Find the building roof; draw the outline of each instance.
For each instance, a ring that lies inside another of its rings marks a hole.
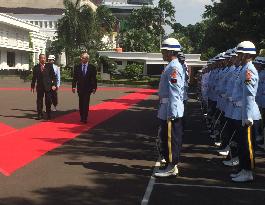
[[[22,20],[6,14],[0,13],[0,23],[1,23],[14,26],[15,27],[16,27],[26,30],[34,32],[39,32],[39,27],[27,22]]]
[[[103,0],[89,0],[96,5],[97,5],[97,6],[102,4]]]
[[[42,9],[40,8],[25,8],[27,7],[12,8],[0,7],[0,13],[4,13],[21,14],[39,14],[56,15],[62,15],[64,11],[63,9],[57,8]]]
[[[63,1],[64,0],[0,0],[0,3],[1,7],[12,8],[18,8],[22,7],[31,8],[36,8],[40,9],[40,8],[44,9],[51,8],[64,8]]]
[[[168,64],[168,62],[163,61],[161,53],[157,53],[137,52],[123,52],[119,53],[114,51],[98,51],[99,55],[102,56],[106,56],[112,59],[127,60],[133,61],[134,60],[138,60],[145,61],[147,65],[148,64]],[[206,65],[206,61],[201,61],[200,58],[201,54],[185,54],[186,59],[186,63],[191,66],[197,66],[201,67],[205,65]]]
[[[3,13],[25,14],[42,14],[55,15],[59,15],[63,14],[64,7],[63,0],[0,0],[0,12]],[[101,4],[101,0],[82,0],[81,3],[86,3],[89,5],[94,5],[94,2]],[[74,2],[77,0],[70,0]]]
[[[92,0],[94,3],[94,1],[99,2],[105,4],[127,4],[142,5],[151,5],[153,4],[153,0]]]

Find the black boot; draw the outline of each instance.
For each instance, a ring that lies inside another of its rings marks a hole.
[[[38,113],[36,120],[40,120],[43,119],[43,114],[42,113]]]

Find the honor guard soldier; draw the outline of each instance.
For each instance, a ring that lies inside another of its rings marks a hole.
[[[54,72],[56,76],[57,82],[57,86],[56,90],[52,91],[51,94],[52,104],[54,107],[53,111],[57,111],[58,99],[58,90],[60,86],[61,82],[60,72],[60,68],[56,65],[54,64],[55,60],[55,56],[53,55],[49,55],[48,58],[48,62],[53,65]]]
[[[162,44],[161,50],[164,60],[169,62],[162,73],[159,85],[159,91],[158,93],[160,101],[160,104],[158,112],[158,117],[160,121],[160,129],[159,135],[161,142],[161,147],[162,157],[164,157],[166,161],[166,168],[162,170],[158,170],[154,175],[157,177],[163,177],[176,176],[178,173],[178,169],[177,165],[179,162],[180,153],[182,144],[182,119],[184,112],[184,107],[183,100],[184,96],[185,76],[184,70],[178,60],[177,56],[181,49],[179,42],[173,38],[169,38],[164,40]]]
[[[265,135],[264,137],[265,131],[265,122],[264,124],[265,116],[265,57],[263,56],[259,56],[258,63],[259,61],[261,72],[260,70],[259,77],[259,86],[260,92],[259,96],[260,100],[260,104],[259,105],[262,116],[263,124],[262,126],[263,130],[263,139],[258,139],[257,141],[258,147],[264,150],[265,150]]]
[[[239,164],[241,171],[238,173],[229,175],[232,177],[232,181],[237,182],[245,182],[253,180],[253,172],[255,165],[255,155],[254,146],[255,140],[253,128],[255,124],[261,119],[261,115],[257,104],[255,100],[256,95],[258,87],[259,78],[258,73],[252,62],[256,54],[256,50],[255,46],[252,42],[248,41],[244,41],[239,43],[237,47],[237,54],[241,59],[242,71],[240,77],[240,84],[242,95],[242,126],[240,130],[240,138],[238,139],[239,147]]]
[[[257,56],[253,62],[253,63],[258,72],[259,76],[259,81],[258,88],[256,96],[256,101],[259,107],[263,121],[265,119],[264,116],[264,107],[265,101],[264,94],[265,77],[264,62],[265,57]],[[264,127],[264,123],[260,120],[258,125],[256,128],[257,133],[256,134],[256,148],[258,147],[260,148],[264,141],[264,130],[263,132]]]

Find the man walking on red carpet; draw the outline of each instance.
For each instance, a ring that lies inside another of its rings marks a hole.
[[[95,94],[97,87],[97,78],[96,80],[97,71],[95,67],[91,64],[89,64],[89,57],[88,53],[82,53],[80,57],[81,58],[81,62],[80,64],[75,66],[74,69],[73,79],[72,84],[72,92],[74,93],[76,92],[76,88],[77,86],[77,91],[79,98],[79,106],[80,118],[80,122],[87,123],[88,114],[90,98],[91,93]]]
[[[39,57],[39,64],[35,65],[33,69],[33,75],[31,83],[31,92],[35,93],[34,92],[35,88],[35,83],[37,82],[36,88],[37,94],[37,110],[38,114],[37,119],[39,120],[43,118],[43,99],[45,94],[45,104],[46,108],[47,120],[51,120],[51,94],[52,90],[56,90],[57,82],[55,74],[53,69],[52,64],[46,63],[46,57],[44,54],[40,54]]]

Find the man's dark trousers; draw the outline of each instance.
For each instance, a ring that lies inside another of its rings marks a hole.
[[[87,121],[89,108],[90,99],[90,95],[92,94],[89,93],[78,93],[79,99],[79,109],[80,117],[81,121]]]
[[[56,107],[58,104],[58,97],[57,88],[56,90],[52,91],[54,90],[51,91],[51,98],[52,104]]]
[[[91,93],[95,93],[97,88],[97,81],[96,77],[97,71],[94,65],[88,64],[86,72],[84,72],[83,67],[84,69],[84,65],[80,64],[75,66],[72,84],[72,88],[76,88],[77,86],[77,91],[79,98],[79,107],[80,117],[82,122],[86,122],[87,120],[89,107],[90,97]]]
[[[39,116],[42,115],[43,107],[43,99],[45,95],[45,102],[46,112],[49,117],[51,113],[51,91],[46,91],[43,89],[37,89],[37,111]]]

